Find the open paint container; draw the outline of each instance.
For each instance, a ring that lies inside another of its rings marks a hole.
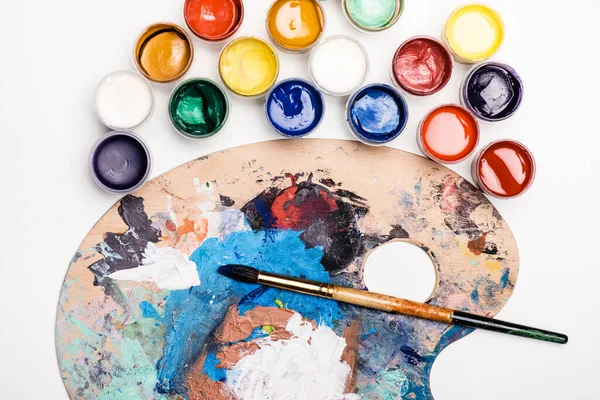
[[[406,127],[408,119],[408,106],[402,93],[392,86],[381,83],[367,85],[360,89],[349,98],[346,107],[346,116],[347,126],[355,137],[362,142],[369,145],[377,146],[386,144],[400,136]]]
[[[490,144],[480,151],[474,159],[471,168],[472,178],[482,191],[492,196],[506,199],[518,197],[526,192],[533,184],[536,174],[536,162],[531,152],[522,144],[516,141],[508,140],[500,140]]]
[[[523,83],[520,77],[514,69],[505,64],[493,61],[489,61],[473,66],[463,80],[460,91],[460,102],[479,119],[483,122],[490,123],[499,123],[515,115],[522,103],[524,90]]]
[[[185,81],[178,85],[172,92],[168,105],[168,114],[170,123],[175,130],[186,138],[195,139],[206,139],[214,136],[223,130],[228,120],[230,109],[230,104],[226,93],[219,85],[211,80],[203,78],[194,78]]]
[[[155,101],[151,86],[147,80],[139,74],[132,71],[122,70],[113,72],[104,77],[98,86],[95,93],[94,102],[96,113],[101,122],[108,127],[114,130],[131,130],[141,126],[149,120],[153,113]]]
[[[453,74],[454,64],[452,55],[442,42],[432,37],[426,36],[417,36],[409,39],[399,46],[393,57],[391,68],[391,76],[395,86],[407,94],[417,96],[428,96],[440,92],[449,82]]]
[[[306,136],[313,132],[321,123],[325,109],[325,102],[322,93],[308,81],[298,78],[291,78],[280,82],[267,94],[265,104],[265,112],[268,121],[275,131],[284,136],[292,138],[297,138]]]
[[[404,10],[405,4],[405,0],[342,0],[342,8],[347,21],[357,30],[363,33],[376,33],[384,31],[390,28],[396,24],[400,18]]]
[[[479,124],[474,116],[466,109],[458,105],[448,104],[436,108],[426,115],[419,125],[417,132],[417,142],[422,152],[429,158],[437,162],[450,164],[461,162],[470,156],[476,149],[479,142],[480,134]]]
[[[227,40],[237,32],[242,24],[244,17],[244,5],[242,0],[186,0],[184,6],[184,18],[187,26],[194,35],[206,43],[215,44],[222,43]]]
[[[150,149],[143,139],[135,133],[122,131],[114,131],[103,136],[92,149],[89,159],[89,171],[96,184],[107,192],[121,195],[133,192],[140,188],[147,180],[151,173],[152,159]]]
[[[218,69],[220,78],[227,89],[232,93],[243,98],[258,98],[264,96],[273,86],[278,78],[280,66],[278,55],[273,47],[264,40],[256,37],[240,37],[227,44],[222,50],[218,60]]]
[[[444,41],[447,45],[457,62],[468,64],[472,64],[484,61],[493,56],[500,48],[504,40],[504,25],[501,16],[494,10],[486,5],[478,4],[471,4],[458,7],[450,15],[444,27],[442,35]]]
[[[367,52],[363,45],[355,39],[344,35],[334,35],[326,38],[311,51],[309,59],[309,71],[311,79],[320,90],[324,93],[333,96],[347,96],[353,93],[364,84],[369,72],[369,57]]]
[[[266,21],[266,29],[271,40],[277,48],[285,52],[292,53],[302,53],[308,51],[316,45],[324,33],[326,22],[324,10],[318,0],[275,0],[272,4],[267,14]]]
[[[184,29],[175,24],[169,23],[156,23],[146,28],[137,39],[134,48],[134,62],[139,72],[149,80],[156,83],[170,83],[179,79],[185,75],[191,67],[194,57],[194,48],[190,36],[186,33]]]

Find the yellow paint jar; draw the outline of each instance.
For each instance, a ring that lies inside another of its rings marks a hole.
[[[194,48],[190,37],[183,29],[177,25],[170,23],[156,23],[146,28],[137,39],[134,49],[134,61],[136,66],[140,73],[150,80],[157,83],[170,83],[182,77],[190,69],[194,56]]]
[[[226,87],[234,94],[247,98],[251,98],[263,96],[275,83],[279,74],[279,59],[275,50],[270,44],[263,40],[255,37],[241,37],[230,42],[222,51],[219,57],[218,68],[220,77]]]
[[[468,64],[472,64],[487,60],[491,57],[498,51],[502,44],[504,39],[504,25],[501,16],[494,10],[487,6],[479,4],[468,4],[460,7],[454,10],[449,17],[444,27],[443,38],[457,62]]]
[[[296,53],[305,52],[314,46],[322,36],[325,26],[325,20],[324,11],[317,0],[275,0],[267,14],[266,23],[267,32],[275,45],[280,49],[287,52]]]

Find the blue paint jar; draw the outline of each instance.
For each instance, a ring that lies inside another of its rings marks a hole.
[[[307,81],[299,78],[290,78],[282,81],[275,85],[266,97],[265,110],[267,119],[274,130],[284,136],[294,138],[306,136],[316,129],[320,123],[324,114],[324,109],[325,105],[323,96],[319,89]]]
[[[382,82],[365,86],[352,95],[347,102],[346,111],[346,119],[348,127],[358,140],[366,144],[376,146],[385,144],[397,138],[404,131],[408,120],[408,105],[403,95],[395,88]]]

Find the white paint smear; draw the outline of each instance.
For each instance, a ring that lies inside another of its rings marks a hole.
[[[368,70],[368,57],[363,47],[357,42],[351,38],[341,35],[336,35],[330,37],[312,51],[310,58],[310,71],[313,79],[319,88],[328,93],[334,95],[347,95],[358,89],[365,81]]]
[[[196,195],[197,207],[202,211],[210,211],[215,209],[217,200],[214,185],[209,182],[202,183],[198,178],[194,178],[194,185],[196,189]]]
[[[344,394],[346,382],[351,372],[349,365],[340,360],[346,345],[345,339],[340,337],[329,327],[321,326],[314,330],[312,325],[296,313],[288,322],[286,329],[294,335],[291,340],[274,341],[269,338],[256,341],[260,348],[253,354],[243,358],[227,371],[226,383],[235,397],[240,400],[262,400],[266,399],[289,400],[353,400],[361,398],[354,394]]]
[[[113,129],[131,129],[139,126],[147,120],[152,113],[154,105],[154,100],[152,90],[148,82],[140,75],[131,71],[117,71],[110,74],[102,80],[97,89],[95,98],[96,110],[99,117],[104,124]]]
[[[160,289],[177,290],[181,290],[200,285],[200,280],[197,271],[196,264],[188,259],[186,255],[178,250],[170,247],[157,247],[154,243],[149,243],[145,250],[142,263],[139,267],[131,269],[118,271],[108,276],[116,280],[142,282],[154,282]]]

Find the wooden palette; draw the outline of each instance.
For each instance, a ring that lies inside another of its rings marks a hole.
[[[80,246],[66,276],[58,308],[56,343],[61,374],[71,398],[183,399],[286,398],[285,390],[314,399],[432,399],[428,378],[435,359],[444,348],[471,332],[467,329],[372,311],[289,293],[231,282],[215,273],[217,266],[228,263],[250,264],[263,269],[363,288],[362,266],[367,253],[393,239],[411,241],[430,253],[436,267],[437,284],[429,303],[489,316],[499,312],[512,294],[518,273],[518,250],[509,227],[485,196],[459,175],[427,159],[398,150],[368,147],[348,140],[277,140],[235,148],[191,161],[151,181],[135,194],[122,199],[96,224]],[[333,349],[318,346],[317,334],[335,338]],[[302,348],[313,357],[307,360],[284,353]],[[277,351],[282,351],[264,370],[258,367]],[[302,336],[292,329],[293,322],[309,330]],[[325,364],[319,362],[322,352],[333,351]]]

